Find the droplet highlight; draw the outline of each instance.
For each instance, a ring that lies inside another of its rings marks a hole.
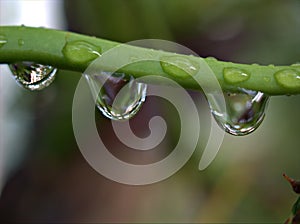
[[[92,94],[96,100],[96,104],[97,108],[101,111],[103,115],[110,119],[115,120],[126,120],[132,118],[140,109],[146,97],[147,84],[137,82],[132,76],[128,77],[123,73],[118,73],[102,72],[96,75],[84,75],[90,87]]]
[[[284,69],[275,73],[274,76],[277,83],[281,86],[287,89],[291,89],[291,90],[300,88],[300,72],[296,71],[298,70],[290,69]]]
[[[31,90],[41,90],[48,86],[54,81],[57,70],[57,69],[53,67],[48,65],[44,65],[32,62],[15,62],[17,63],[10,64],[9,67],[11,71],[13,76],[18,84],[26,89]]]
[[[223,69],[223,75],[225,82],[229,83],[230,84],[234,84],[246,81],[247,80],[250,78],[250,73],[242,69],[230,67]]]
[[[197,62],[182,56],[164,56],[160,58],[160,63],[162,68],[164,72],[171,76],[182,79],[189,77],[196,74],[200,68],[199,63],[197,63]]]
[[[219,107],[218,102],[212,99],[208,99],[211,111],[215,119],[221,128],[230,134],[237,136],[243,136],[248,134],[252,132],[258,128],[262,122],[265,115],[265,111],[269,97],[263,93],[244,89],[241,89],[241,93],[224,93],[225,102],[226,106],[226,110]]]
[[[62,52],[66,59],[74,63],[87,63],[92,61],[101,56],[101,47],[92,44],[85,41],[70,41],[65,44],[65,45],[62,50]]]
[[[0,48],[6,44],[7,43],[7,39],[6,36],[2,35],[0,35]]]

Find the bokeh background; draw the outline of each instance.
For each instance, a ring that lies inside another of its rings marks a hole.
[[[105,178],[92,169],[81,155],[74,138],[71,119],[73,94],[81,74],[67,71],[60,71],[54,83],[45,90],[38,92],[30,92],[22,89],[15,84],[6,65],[1,65],[0,70],[0,119],[1,123],[0,146],[0,221],[31,222],[186,222],[205,223],[209,222],[220,223],[246,222],[255,223],[283,223],[290,213],[292,204],[296,201],[296,196],[282,176],[284,172],[293,177],[300,180],[300,155],[299,151],[300,101],[299,96],[279,96],[271,98],[264,122],[254,133],[244,137],[234,137],[226,134],[219,153],[213,163],[204,171],[198,171],[198,163],[208,136],[208,106],[202,94],[197,92],[190,92],[200,110],[201,134],[197,150],[187,164],[173,176],[161,182],[145,186],[130,186],[117,183]],[[0,25],[14,25],[43,26],[73,31],[122,42],[150,38],[170,40],[188,47],[203,57],[212,56],[221,60],[245,63],[274,64],[282,65],[300,62],[300,2],[296,0],[224,0],[133,0],[129,1],[113,0],[88,1],[78,0],[38,0],[34,1],[0,0]],[[119,143],[114,135],[109,121],[99,113],[95,113],[99,133],[112,147],[112,152],[120,158],[137,163],[156,161],[168,154],[170,149],[177,141],[179,127],[178,118],[169,115],[174,113],[174,107],[163,100],[149,97],[140,112],[131,122],[133,129],[137,135],[142,136],[149,134],[147,123],[152,115],[162,115],[166,120],[169,128],[166,140],[159,148],[147,153],[138,152],[126,148]]]

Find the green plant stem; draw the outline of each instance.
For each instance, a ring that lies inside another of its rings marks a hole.
[[[112,48],[120,44],[120,43],[89,36],[69,32],[43,28],[34,28],[22,26],[2,26],[0,29],[0,63],[8,64],[19,61],[31,61],[43,64],[52,65],[59,69],[71,70],[81,72],[85,70],[92,60],[88,60],[91,55],[81,55],[82,59],[77,61],[70,61],[63,53],[63,49],[68,42],[75,41],[84,41],[102,49],[102,54]],[[238,91],[239,88],[243,88],[265,92],[270,95],[279,95],[300,94],[300,88],[297,84],[294,88],[285,88],[277,83],[274,77],[274,73],[283,69],[292,69],[300,72],[300,66],[272,66],[250,65],[227,62],[220,61],[209,58],[204,58],[214,73],[224,91]],[[166,76],[161,66],[159,61],[154,61],[150,63],[142,62],[124,67],[121,71],[136,77],[151,75]],[[223,77],[223,69],[227,67],[232,67],[244,70],[251,73],[251,77],[247,80],[239,83],[231,84],[226,83]],[[167,75],[186,88],[197,89],[201,90],[196,81],[190,77],[186,78],[174,77]],[[144,48],[139,48],[128,45],[128,51],[132,52],[135,51],[141,55],[149,53],[150,49]],[[156,50],[151,50],[151,54],[155,54],[158,56],[163,55],[167,52]],[[182,55],[182,57],[190,58],[192,56]],[[196,60],[202,60],[201,58],[193,57]],[[119,60],[118,55],[114,60]],[[178,55],[174,53],[169,53],[171,54]]]

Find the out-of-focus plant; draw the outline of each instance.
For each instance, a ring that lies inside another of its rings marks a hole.
[[[288,224],[288,223],[295,224],[299,224],[300,222],[300,198],[299,196],[297,200],[294,204],[292,208],[292,213],[291,217],[287,219],[285,223]],[[294,192],[298,194],[300,194],[300,181],[297,181],[291,178],[285,174],[283,174],[284,178],[290,183],[292,187]]]

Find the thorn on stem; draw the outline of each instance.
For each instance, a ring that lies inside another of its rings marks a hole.
[[[299,194],[300,194],[300,181],[297,181],[291,178],[284,173],[283,176],[291,185],[294,191],[295,192]]]

